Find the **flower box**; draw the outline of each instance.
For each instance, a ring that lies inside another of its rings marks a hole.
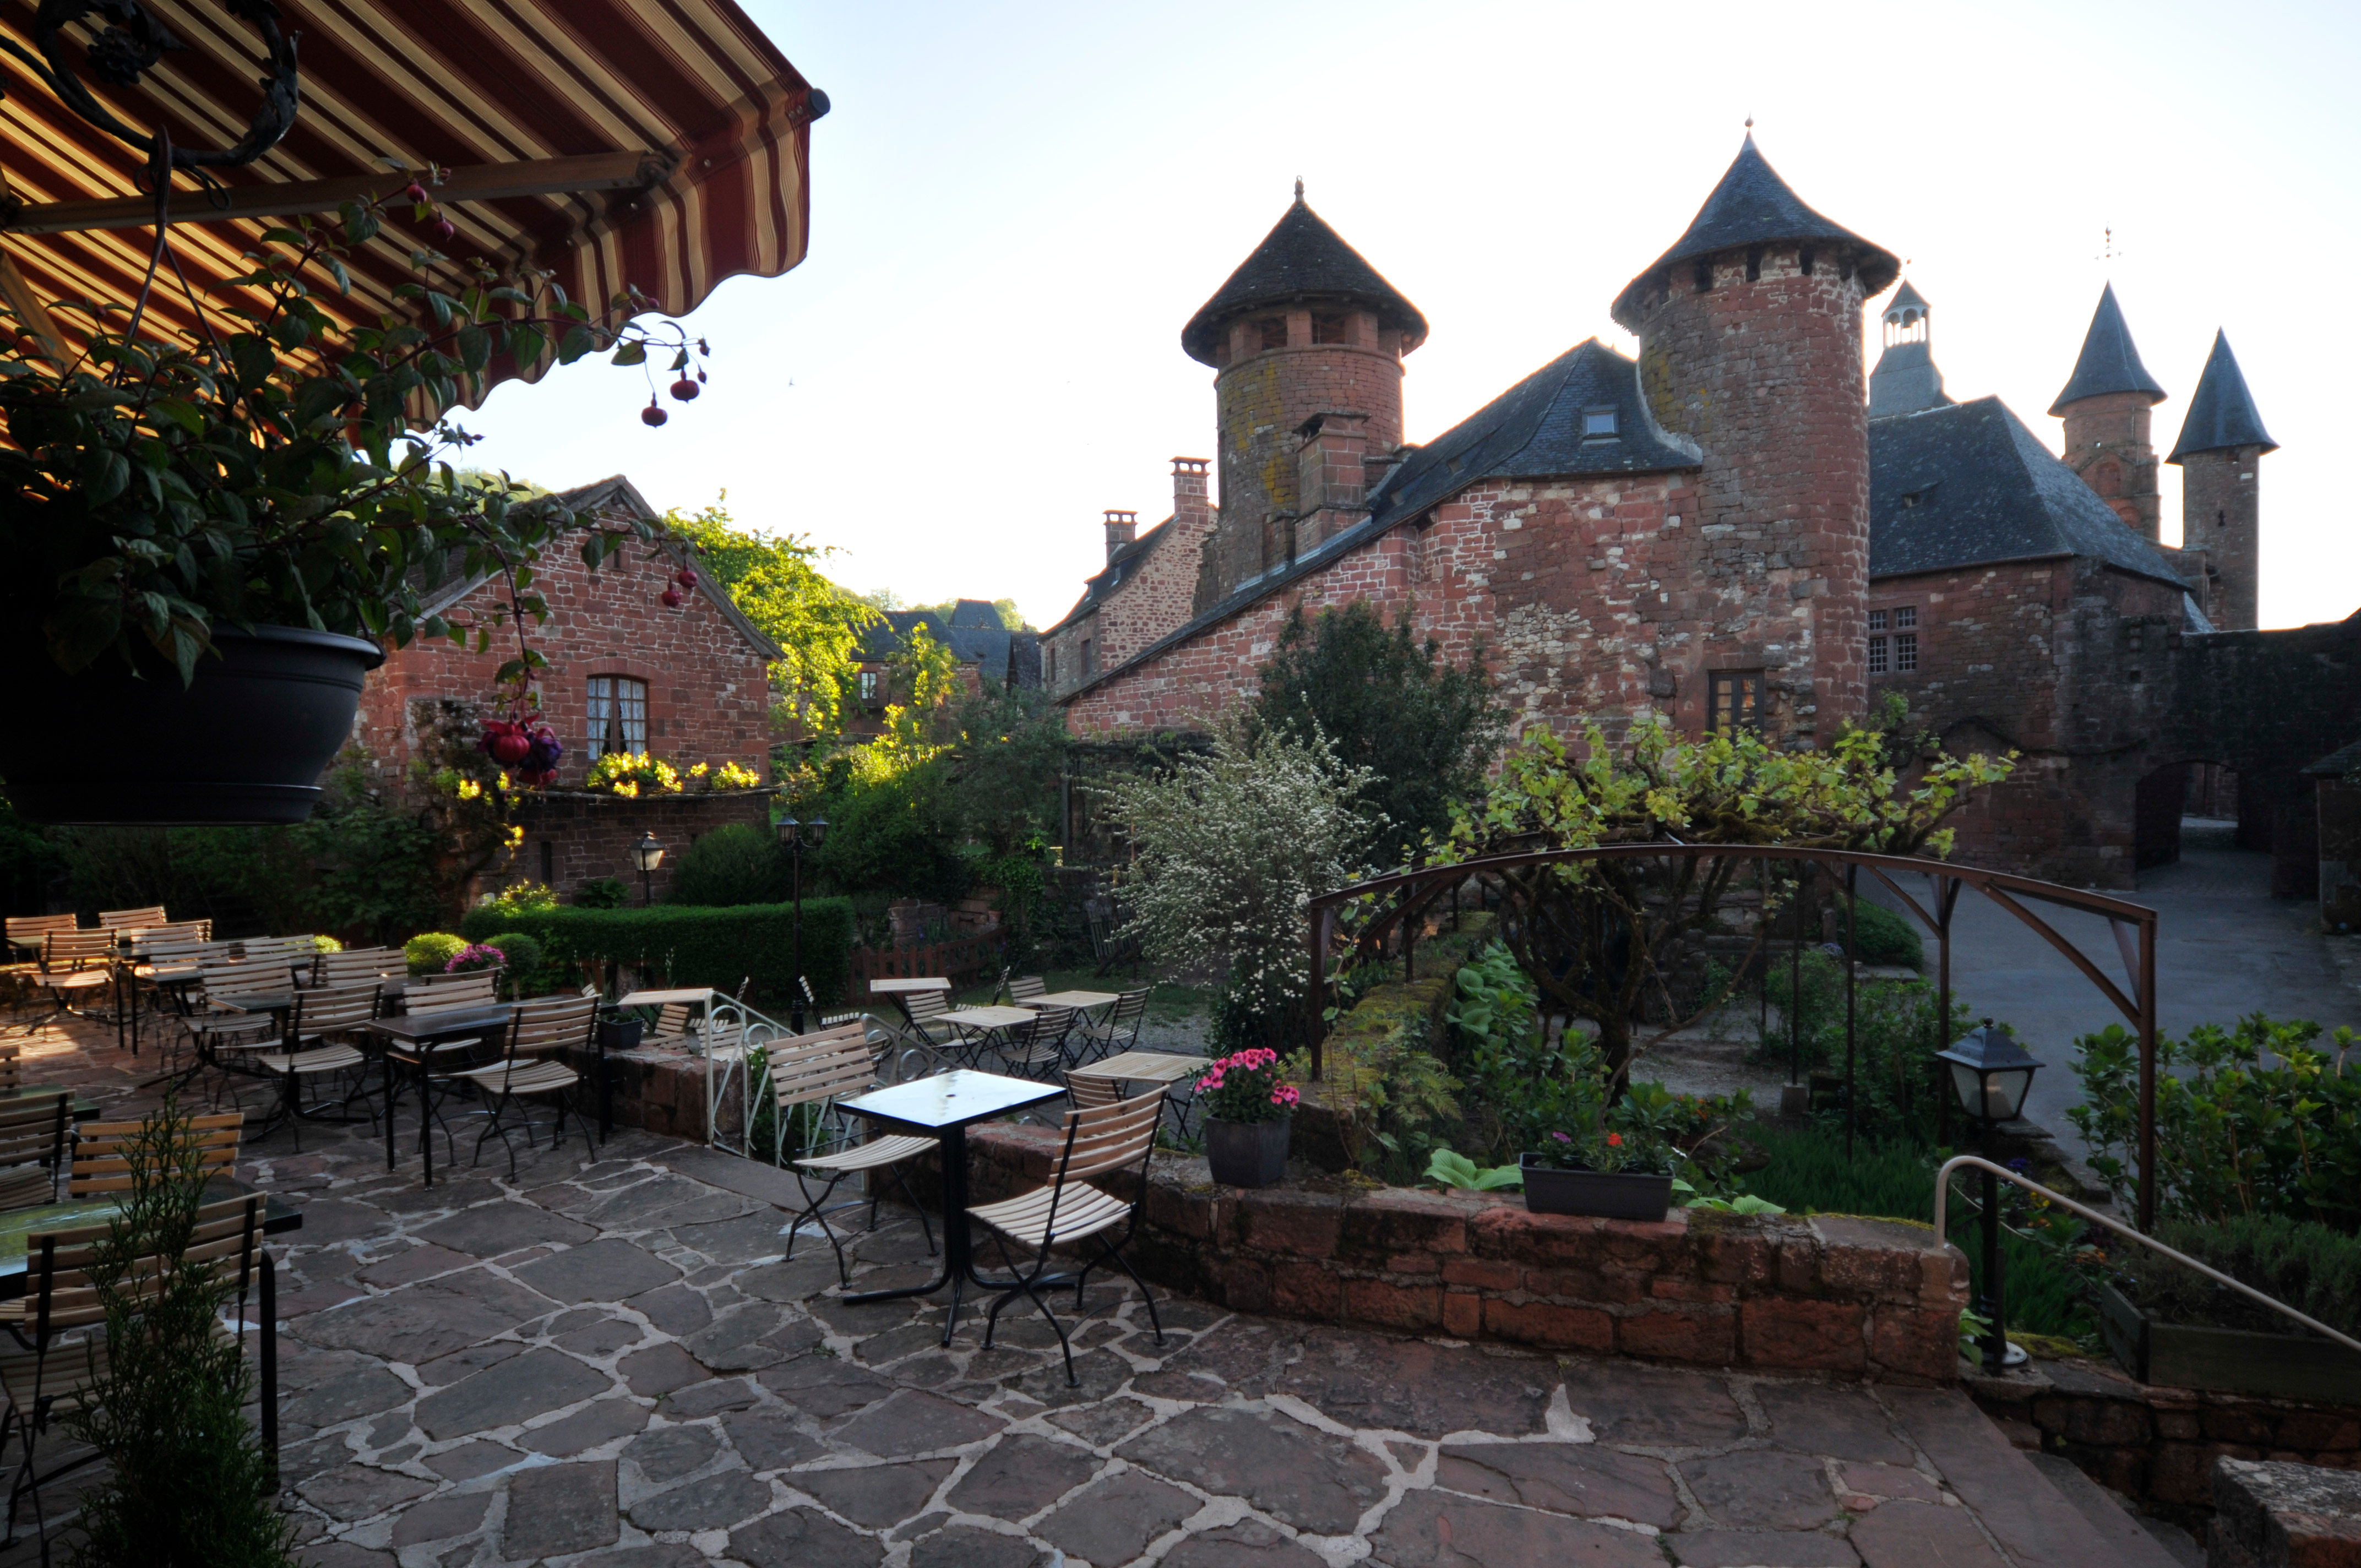
[[[1650,1222],[1662,1222],[1670,1205],[1673,1178],[1669,1175],[1556,1168],[1541,1162],[1538,1156],[1529,1152],[1521,1157],[1527,1208],[1533,1212],[1573,1214]]]
[[[2176,1323],[2138,1307],[2109,1283],[2101,1286],[2101,1329],[2119,1364],[2145,1385],[2236,1393],[2341,1405],[2361,1404],[2361,1354],[2305,1332],[2274,1333]]]

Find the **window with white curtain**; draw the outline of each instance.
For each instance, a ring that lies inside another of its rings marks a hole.
[[[588,686],[587,752],[591,762],[609,752],[641,754],[647,752],[647,688],[645,683],[626,676],[590,676]]]

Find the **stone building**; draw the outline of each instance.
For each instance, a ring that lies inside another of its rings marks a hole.
[[[844,734],[860,740],[883,733],[886,706],[907,701],[907,694],[895,692],[892,661],[916,630],[924,627],[931,640],[947,647],[958,663],[960,689],[972,695],[990,682],[1016,689],[1038,689],[1042,685],[1041,635],[1029,629],[1009,629],[993,602],[964,598],[954,601],[950,615],[926,609],[886,611],[866,635],[856,678],[855,699],[845,714]]]
[[[1820,745],[1888,691],[1956,749],[2020,750],[2019,775],[1961,819],[1963,855],[2092,885],[2128,885],[2137,865],[2172,857],[2188,800],[2235,800],[2243,840],[2278,851],[2287,892],[2310,892],[2311,761],[2348,740],[2361,707],[2361,615],[2339,627],[2255,631],[2259,541],[2257,459],[2272,447],[2225,339],[2219,338],[2169,458],[2185,469],[2183,546],[2164,545],[2151,411],[2168,394],[2143,366],[2112,288],[2103,291],[2076,365],[2050,412],[2063,421],[2062,459],[1995,398],[1953,401],[1932,356],[1929,302],[1905,281],[1887,302],[1877,371],[1863,377],[1861,310],[1897,280],[1894,257],[1809,208],[1763,160],[1750,137],[1685,234],[1617,296],[1614,318],[1640,339],[1636,361],[1594,340],[1574,347],[1423,446],[1401,445],[1401,357],[1425,339],[1425,319],[1301,200],[1183,329],[1183,350],[1214,369],[1221,510],[1209,510],[1186,612],[1169,587],[1185,574],[1172,559],[1115,642],[1102,630],[1125,582],[1112,530],[1110,564],[1055,634],[1076,639],[1052,685],[1078,737],[1101,740],[1186,729],[1247,695],[1290,610],[1373,600],[1459,656],[1480,645],[1520,727],[1620,726],[1652,710],[1687,730],[1753,725],[1784,747]]]
[[[1191,616],[1203,549],[1217,515],[1209,499],[1206,458],[1172,458],[1173,510],[1167,519],[1142,533],[1137,530],[1137,512],[1109,510],[1104,515],[1106,565],[1087,580],[1082,598],[1062,620],[1041,635],[1042,681],[1052,693],[1060,693],[1128,660]]]
[[[530,798],[518,817],[524,834],[513,861],[487,873],[487,882],[538,881],[568,896],[585,882],[619,875],[638,886],[628,847],[647,831],[675,851],[728,820],[768,824],[768,791],[703,792],[631,800],[583,789],[592,762],[604,751],[647,752],[681,769],[730,762],[766,774],[773,727],[767,665],[781,654],[706,574],[671,608],[661,598],[691,557],[675,543],[631,546],[594,572],[565,550],[545,560],[534,585],[550,607],[550,618],[526,633],[549,664],[538,682],[539,715],[564,744],[556,785]],[[495,672],[516,651],[512,636],[482,653],[445,641],[419,640],[391,653],[366,684],[354,735],[371,770],[397,779],[413,759],[432,755],[441,730],[456,726],[467,736],[483,718],[507,717]],[[651,522],[662,516],[620,476],[563,493],[577,513]],[[489,576],[455,581],[427,601],[431,613],[498,622],[507,590],[502,579]],[[660,897],[669,867],[656,876]]]

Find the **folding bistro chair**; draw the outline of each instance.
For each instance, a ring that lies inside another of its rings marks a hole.
[[[1064,1065],[1067,1042],[1076,1022],[1078,1010],[1061,1006],[1047,1006],[1029,997],[1014,1003],[1036,1012],[1035,1020],[1008,1029],[999,1051],[1004,1063],[1013,1075],[1048,1080]]]
[[[77,1130],[68,1183],[69,1200],[130,1190],[133,1183],[125,1149],[141,1133],[142,1122],[86,1123]],[[199,1149],[199,1168],[205,1177],[234,1174],[243,1132],[243,1112],[189,1117],[192,1135]]]
[[[241,961],[251,965],[267,966],[274,971],[275,989],[297,984],[299,973],[307,979],[319,954],[316,939],[310,936],[247,938],[240,944]]]
[[[428,1120],[441,1125],[445,1135],[447,1163],[456,1165],[453,1133],[437,1107],[441,1097],[432,1091],[436,1084],[447,1091],[464,1068],[443,1065],[449,1062],[475,1065],[468,1059],[482,1049],[483,1038],[473,1036],[431,1041],[416,1047],[390,1039],[381,1047],[388,1080],[387,1114],[391,1117],[404,1086],[423,1074],[428,1087],[421,1109],[421,1140],[428,1136]],[[440,1012],[475,1011],[495,1006],[498,974],[489,970],[452,976],[412,977],[403,994],[404,1014],[414,1018]],[[495,1023],[484,1031],[488,1036],[504,1031],[506,1025]]]
[[[10,947],[38,956],[45,937],[53,932],[78,929],[77,916],[69,913],[45,916],[6,916],[5,922],[5,936]]]
[[[226,1069],[226,1051],[264,1049],[280,1041],[283,1033],[280,1018],[256,999],[285,995],[291,990],[283,971],[271,963],[256,964],[234,961],[215,956],[200,960],[201,989],[192,998],[184,1026],[197,1056],[186,1072],[191,1079],[206,1068]],[[214,1102],[217,1104],[224,1083],[216,1080],[213,1089]]]
[[[1060,1338],[1070,1386],[1076,1386],[1069,1335],[1041,1295],[1071,1283],[1080,1316],[1089,1273],[1110,1261],[1131,1278],[1148,1302],[1159,1345],[1163,1343],[1154,1298],[1120,1253],[1135,1233],[1148,1190],[1147,1171],[1161,1114],[1165,1092],[1160,1089],[1134,1099],[1070,1111],[1065,1116],[1063,1146],[1050,1184],[1007,1200],[970,1208],[969,1214],[994,1232],[1010,1279],[986,1282],[1000,1294],[990,1310],[983,1344],[990,1349],[1000,1312],[1020,1292],[1041,1311]],[[1096,1253],[1078,1271],[1051,1273],[1052,1249],[1088,1240],[1096,1244]],[[1121,1200],[1090,1184],[1089,1179],[1136,1165],[1134,1196]],[[1029,1270],[1017,1266],[1008,1249],[1012,1242],[1034,1253]]]
[[[499,971],[485,970],[454,974],[411,976],[403,993],[405,1012],[415,1013],[425,1010],[487,1006],[498,1002]]]
[[[242,1054],[244,1070],[271,1080],[279,1090],[278,1117],[282,1117],[294,1127],[296,1149],[301,1152],[301,1121],[328,1109],[329,1102],[303,1104],[302,1083],[307,1079],[339,1073],[353,1073],[353,1084],[339,1103],[346,1111],[357,1095],[366,1102],[367,1056],[355,1042],[363,1027],[378,1014],[380,982],[372,981],[341,987],[319,986],[295,993],[282,1041],[279,1049],[252,1049]],[[375,1124],[374,1107],[369,1108],[370,1121]]]
[[[1147,987],[1122,992],[1104,1023],[1094,1027],[1085,1022],[1081,1031],[1075,1057],[1078,1063],[1085,1064],[1137,1048],[1138,1035],[1150,993]]]
[[[164,906],[156,905],[136,908],[100,912],[98,918],[100,929],[113,930],[165,925],[170,919]]]
[[[320,953],[315,957],[311,983],[317,986],[335,987],[364,983],[382,984],[406,973],[406,960],[401,950],[381,947],[346,949],[335,953]]]
[[[76,917],[71,914],[49,916],[7,916],[5,923],[6,941],[13,952],[27,956],[0,965],[0,977],[5,977],[8,989],[7,1000],[10,1006],[19,1010],[37,1003],[40,969],[39,959],[46,937],[55,931],[71,931],[77,928]]]
[[[114,988],[115,936],[111,930],[72,930],[53,931],[44,937],[35,985],[50,998],[51,1010],[27,1027],[27,1035],[62,1015],[88,1016],[80,1005]]]
[[[826,1218],[829,1212],[862,1207],[862,1198],[829,1203],[835,1187],[849,1175],[893,1169],[894,1181],[918,1212],[930,1255],[937,1247],[926,1212],[906,1186],[906,1163],[939,1146],[933,1138],[909,1135],[863,1135],[866,1124],[836,1110],[839,1099],[876,1086],[875,1060],[864,1022],[845,1024],[769,1046],[767,1057],[781,1134],[793,1124],[799,1107],[813,1106],[814,1144],[826,1146],[792,1162],[805,1206],[788,1228],[785,1255],[791,1261],[796,1239],[804,1223],[813,1223],[835,1251],[841,1282],[849,1287],[850,1277],[842,1245]],[[873,1180],[868,1188],[869,1229],[874,1230],[882,1188]],[[815,1176],[826,1177],[826,1185],[813,1197],[808,1181]]]
[[[581,1076],[560,1054],[570,1047],[586,1054],[593,1050],[599,999],[593,993],[537,998],[516,1004],[507,1033],[507,1047],[500,1061],[452,1073],[452,1080],[472,1083],[489,1099],[488,1122],[475,1146],[478,1162],[484,1140],[497,1134],[509,1154],[511,1178],[516,1175],[516,1157],[506,1130],[506,1110],[518,1096],[555,1096],[558,1110],[553,1124],[553,1148],[562,1144],[569,1095]],[[519,1111],[529,1148],[533,1147],[531,1119]]]
[[[37,1467],[39,1448],[55,1417],[77,1412],[101,1392],[110,1366],[103,1329],[107,1313],[92,1272],[111,1226],[101,1224],[27,1236],[28,1276],[23,1298],[0,1304],[0,1323],[20,1349],[0,1352],[0,1384],[7,1395],[7,1411],[0,1420],[0,1443],[12,1432],[20,1442],[22,1457],[9,1496],[6,1546],[16,1544],[16,1514],[26,1494],[32,1497],[43,1564],[50,1560],[40,1487],[104,1456],[95,1448],[76,1454],[44,1475]],[[126,1261],[122,1287],[144,1301],[162,1294],[176,1268],[207,1261],[236,1269],[235,1307],[242,1338],[249,1286],[257,1263],[266,1197],[255,1192],[200,1207],[187,1245],[176,1257],[156,1253]],[[225,1336],[231,1331],[217,1322],[214,1332]]]
[[[0,1101],[0,1210],[15,1210],[56,1202],[56,1188],[70,1163],[73,1127],[71,1093],[61,1091]]]

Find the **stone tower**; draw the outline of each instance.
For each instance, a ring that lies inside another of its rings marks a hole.
[[[2259,550],[2259,456],[2277,448],[2264,427],[2225,334],[2219,330],[2174,449],[2167,460],[2183,467],[2183,549],[2206,551],[2219,585],[2210,617],[2219,630],[2248,630],[2258,627]]]
[[[1870,494],[1861,313],[1866,299],[1891,285],[1899,269],[1894,257],[1807,207],[1761,157],[1751,136],[1686,233],[1617,297],[1613,317],[1642,339],[1638,369],[1642,392],[1659,424],[1702,450],[1696,516],[1676,521],[1698,531],[1697,581],[1667,586],[1664,608],[1709,590],[1720,629],[1706,652],[1707,674],[1716,686],[1759,681],[1762,726],[1783,746],[1824,744],[1865,706],[1865,627]]]
[[[2143,366],[2110,284],[2104,288],[2070,378],[2048,411],[2064,421],[2064,461],[2130,526],[2152,543],[2160,542],[2160,498],[2157,460],[2150,435],[2151,408],[2167,395]]]
[[[1944,392],[1942,376],[1932,359],[1929,320],[1932,310],[1923,297],[1905,279],[1882,313],[1883,347],[1870,378],[1869,418],[1875,419],[1951,404],[1953,400]]]
[[[1266,571],[1284,565],[1318,540],[1298,537],[1299,521],[1312,521],[1308,533],[1333,534],[1364,512],[1362,459],[1383,460],[1402,442],[1401,356],[1422,344],[1429,331],[1423,316],[1304,203],[1299,181],[1295,201],[1269,233],[1182,330],[1181,345],[1191,357],[1216,368],[1220,521],[1203,550],[1195,609],[1203,610]]]

